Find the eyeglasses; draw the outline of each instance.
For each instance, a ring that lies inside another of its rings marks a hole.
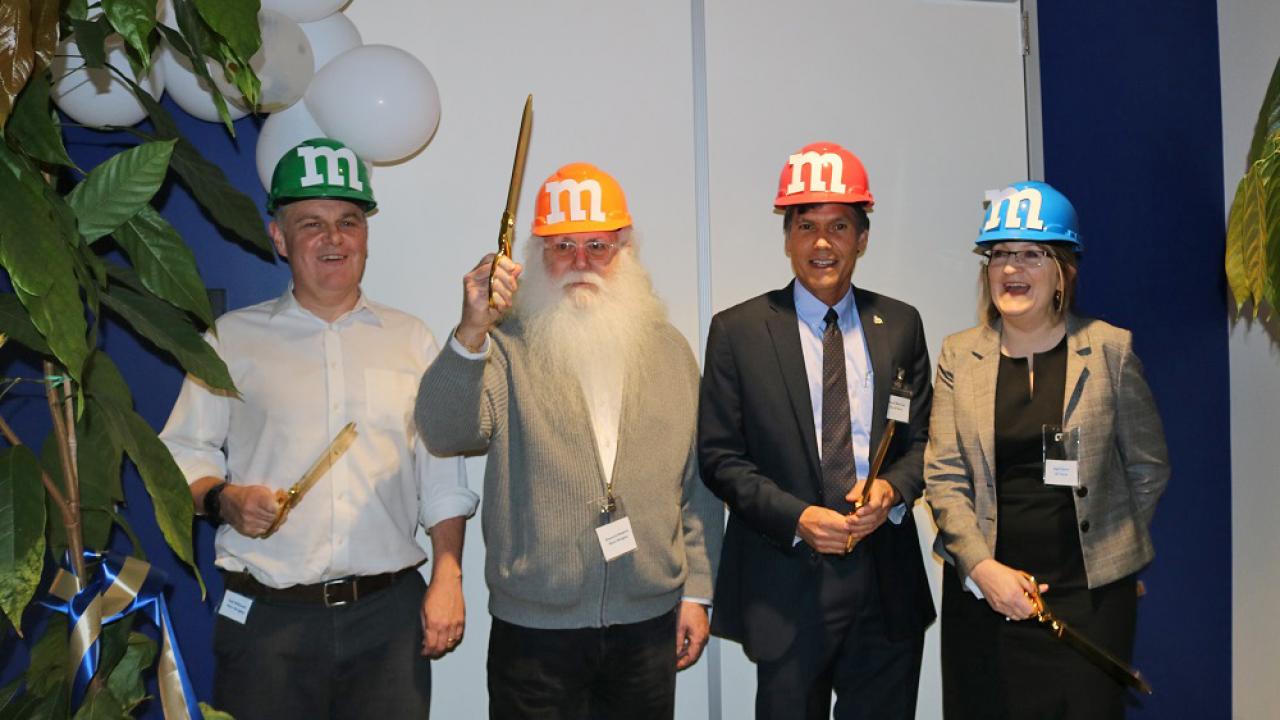
[[[591,260],[609,260],[616,252],[619,245],[615,242],[608,242],[596,239],[588,240],[580,244],[571,240],[564,239],[547,243],[544,249],[554,255],[565,259],[575,257],[580,246]]]
[[[987,250],[982,253],[988,265],[995,267],[1003,267],[1011,264],[1016,267],[1031,268],[1037,268],[1042,266],[1049,255],[1049,251],[1041,248],[1033,248],[1020,250]]]

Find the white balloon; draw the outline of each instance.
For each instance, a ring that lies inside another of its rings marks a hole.
[[[261,48],[250,60],[250,66],[262,82],[258,109],[269,112],[285,109],[301,99],[314,75],[315,67],[310,41],[298,23],[280,13],[263,9],[258,17],[262,41]],[[219,73],[213,77],[221,91],[243,104],[243,98],[236,88]]]
[[[260,180],[265,188],[269,190],[272,176],[276,165],[285,153],[303,141],[315,138],[328,137],[319,127],[307,109],[305,103],[299,102],[284,110],[270,115],[264,123],[259,133],[255,154],[256,165]],[[373,169],[369,162],[364,162],[366,173],[371,177]]]
[[[300,23],[319,20],[339,11],[348,0],[262,0],[261,5],[262,10],[271,10],[282,14]]]
[[[342,140],[359,156],[371,162],[389,162],[403,159],[420,149],[431,137],[439,121],[440,107],[438,88],[430,73],[422,62],[406,51],[386,45],[366,45],[346,52],[333,60],[317,73],[305,97],[306,105],[320,127],[331,137]]]
[[[146,110],[134,95],[130,86],[106,68],[92,69],[85,67],[75,40],[69,38],[60,44],[51,65],[53,77],[58,78],[52,88],[51,96],[60,109],[78,123],[91,126],[132,126],[148,116]],[[106,62],[134,81],[155,98],[159,98],[165,86],[163,73],[154,62],[148,74],[139,81],[128,62],[123,37],[113,33],[105,41]]]
[[[166,81],[166,90],[177,105],[189,114],[201,120],[212,122],[221,122],[208,82],[194,73],[191,62],[186,56],[175,50],[166,42],[162,41],[159,50],[156,54],[158,65],[164,70]],[[232,102],[227,102],[227,108],[231,119],[236,120],[245,116],[248,112]],[[215,77],[222,75],[222,70],[216,63],[206,62],[207,71]]]
[[[299,102],[286,109],[272,114],[265,121],[258,135],[255,156],[258,173],[264,188],[270,189],[271,178],[276,165],[286,152],[303,141],[326,136],[308,111],[305,103]]]
[[[339,12],[317,21],[304,23],[299,26],[309,39],[314,57],[314,65],[317,72],[331,60],[342,53],[363,45],[362,38],[354,23],[343,13]]]

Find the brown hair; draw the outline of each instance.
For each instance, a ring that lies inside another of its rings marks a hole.
[[[1060,296],[1055,293],[1055,300],[1052,310],[1052,316],[1055,321],[1059,320],[1069,311],[1074,310],[1074,305],[1079,265],[1079,257],[1070,246],[1059,244],[1036,243],[1037,247],[1047,250],[1059,272],[1063,284]],[[979,277],[979,311],[982,322],[992,327],[996,321],[1000,319],[1000,314],[991,296],[988,265],[984,263],[980,266]]]

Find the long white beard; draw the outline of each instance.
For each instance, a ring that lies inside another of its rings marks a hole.
[[[535,360],[555,374],[568,373],[576,376],[589,400],[597,392],[619,392],[625,368],[643,352],[667,317],[665,305],[655,294],[648,274],[636,259],[633,245],[624,246],[616,255],[608,279],[594,272],[571,271],[557,279],[550,278],[543,263],[541,239],[535,238],[526,244],[524,271],[514,303],[514,313],[527,330],[527,345]],[[567,284],[589,282],[597,289],[581,288],[566,290]]]

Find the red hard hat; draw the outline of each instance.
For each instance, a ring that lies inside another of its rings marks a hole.
[[[835,203],[864,204],[869,210],[874,204],[865,167],[857,157],[836,143],[818,142],[805,146],[789,157],[781,172],[775,204],[777,210],[791,205],[815,203]]]

